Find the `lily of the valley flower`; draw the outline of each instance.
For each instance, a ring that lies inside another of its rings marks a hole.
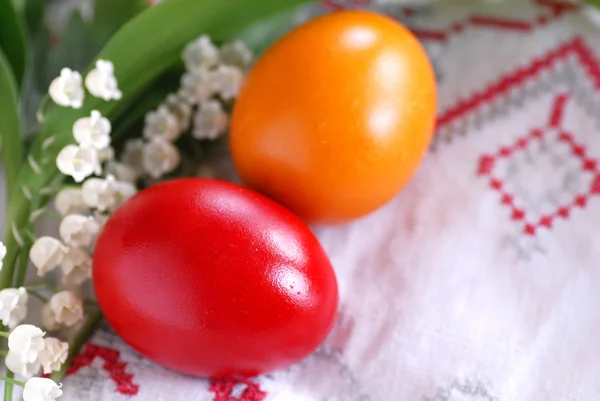
[[[81,108],[84,100],[84,91],[82,85],[82,78],[79,73],[68,68],[63,68],[61,71],[60,76],[54,79],[51,83],[49,89],[49,95],[55,103],[61,106],[77,108]]]
[[[64,274],[63,280],[66,284],[79,285],[91,277],[91,268],[92,258],[86,250],[79,248],[71,248],[66,254],[62,263],[61,264],[61,269]]]
[[[108,162],[113,160],[115,155],[114,149],[109,146],[103,149],[99,150],[98,151],[98,158],[100,163]]]
[[[100,112],[92,109],[90,117],[84,117],[77,120],[73,127],[73,135],[75,139],[79,144],[88,145],[97,149],[100,150],[107,148],[110,144],[111,140],[110,136],[111,130],[111,125],[108,119],[102,116]]]
[[[49,302],[45,304],[42,310],[42,321],[45,327],[49,330],[56,330],[63,327],[71,327],[82,321],[84,314],[83,303],[72,291],[62,291],[53,295]]]
[[[79,188],[64,188],[57,193],[54,200],[54,206],[56,210],[61,216],[65,216],[70,214],[74,214],[81,213],[85,212],[88,208],[83,202],[82,195],[82,190]]]
[[[20,355],[22,360],[32,363],[38,359],[38,355],[45,348],[44,337],[45,333],[39,328],[35,326],[27,324],[23,324],[14,328],[9,335],[8,340],[8,350],[15,355]]]
[[[85,80],[85,85],[89,92],[94,96],[102,99],[106,101],[121,99],[122,94],[118,87],[117,81],[114,75],[114,66],[112,62],[104,60],[97,60],[96,64],[96,68],[89,72]]]
[[[26,290],[22,287],[18,288],[8,288],[0,291],[0,319],[3,325],[7,326],[12,329],[24,320],[27,314],[27,307],[28,295]]]
[[[30,250],[30,258],[32,262],[37,269],[39,276],[43,276],[48,272],[54,269],[62,262],[67,249],[60,241],[55,238],[47,236],[43,236],[36,240]]]
[[[120,205],[124,201],[136,193],[136,188],[130,183],[117,181],[114,176],[108,175],[106,179],[92,178],[85,181],[82,187],[82,194],[84,203],[90,208],[94,208],[100,211],[105,211],[113,209]]]
[[[81,182],[86,178],[94,174],[99,174],[102,172],[98,155],[98,151],[94,148],[88,145],[68,145],[60,151],[57,157],[57,168],[64,174],[70,176],[77,182]]]
[[[147,113],[145,119],[144,136],[149,139],[154,137],[158,137],[168,141],[174,141],[179,138],[181,131],[178,121],[175,115],[171,113],[166,106],[160,106],[157,110]]]
[[[226,65],[219,65],[216,69],[210,72],[209,76],[209,80],[212,86],[214,92],[218,93],[223,100],[230,100],[236,97],[238,94],[244,79],[244,72],[238,67]]]
[[[182,76],[180,88],[178,94],[184,100],[191,105],[193,105],[211,98],[214,94],[214,90],[209,78],[208,74],[205,70],[201,72],[195,71],[186,73]]]
[[[5,258],[7,251],[7,250],[4,244],[0,241],[0,271],[2,268],[2,263],[4,258]]]
[[[63,394],[59,384],[58,386],[52,379],[35,377],[28,380],[25,384],[23,392],[23,401],[54,401]]]
[[[83,201],[88,207],[97,209],[101,211],[109,210],[115,204],[116,185],[116,181],[113,176],[110,176],[105,179],[97,178],[90,178],[83,183],[82,192]]]
[[[171,143],[159,138],[152,138],[145,146],[143,150],[143,155],[142,164],[145,171],[151,177],[155,179],[159,178],[166,174],[171,172],[176,169],[180,162],[180,155],[178,149]]]
[[[112,160],[114,161],[109,161],[105,167],[106,175],[112,175],[119,181],[123,182],[134,183],[138,180],[140,176],[140,172],[136,169],[124,163]]]
[[[187,131],[190,127],[191,121],[192,108],[184,98],[179,94],[171,94],[167,96],[165,103],[171,112],[177,119],[179,126],[180,130],[183,132]]]
[[[45,345],[44,349],[40,352],[39,357],[44,373],[49,374],[53,371],[58,371],[66,360],[68,354],[69,344],[61,341],[55,338],[49,337],[44,340]]]
[[[131,139],[126,142],[123,153],[121,155],[120,161],[129,167],[133,169],[140,175],[143,173],[142,161],[143,157],[143,150],[145,143],[142,139],[138,138],[136,139]]]
[[[200,104],[194,118],[193,136],[198,139],[215,139],[226,131],[228,123],[228,118],[219,101],[213,100],[208,100]]]
[[[224,64],[240,67],[244,68],[248,66],[252,60],[253,56],[252,52],[243,42],[238,40],[231,43],[226,44],[222,46],[220,50],[221,62]]]
[[[99,230],[99,227],[95,220],[91,217],[77,214],[72,214],[63,218],[59,227],[59,233],[64,243],[69,246],[74,247],[86,247],[90,246]]]
[[[23,359],[22,355],[17,352],[9,351],[5,359],[5,365],[9,370],[18,375],[29,378],[37,374],[41,367],[41,362],[37,358],[31,362]]]
[[[212,42],[208,35],[203,35],[187,45],[183,52],[182,57],[187,69],[190,71],[202,70],[216,66],[220,60],[220,54],[218,49]]]

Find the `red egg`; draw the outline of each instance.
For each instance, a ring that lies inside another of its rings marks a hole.
[[[288,366],[306,357],[325,339],[334,322],[338,301],[337,281],[329,260],[316,238],[300,219],[283,207],[262,195],[234,184],[209,179],[180,179],[153,186],[140,192],[119,208],[107,222],[97,242],[93,262],[93,283],[99,304],[108,322],[122,339],[144,356],[163,366],[186,374],[203,377],[252,376]]]

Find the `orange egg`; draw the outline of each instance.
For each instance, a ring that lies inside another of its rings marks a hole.
[[[263,54],[250,71],[234,107],[230,130],[231,151],[236,170],[244,183],[278,201],[310,223],[336,223],[348,221],[366,215],[392,199],[410,180],[425,155],[434,130],[436,109],[436,88],[434,71],[422,46],[410,31],[396,21],[380,14],[364,11],[341,11],[318,17],[290,31]]]

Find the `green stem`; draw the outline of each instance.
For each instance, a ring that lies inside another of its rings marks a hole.
[[[7,376],[0,376],[0,380],[14,385],[18,385],[22,387],[24,387],[25,383],[24,382],[13,379],[14,378],[10,377],[15,375],[11,373],[13,372],[9,372],[12,374],[7,374]]]
[[[0,380],[5,381],[4,394],[4,401],[13,401],[13,385],[17,385],[23,387],[25,386],[25,383],[14,379],[14,373],[7,369],[6,376],[0,376]]]
[[[45,282],[41,281],[43,282],[35,282],[30,284],[25,287],[26,289],[27,290],[41,288],[45,288],[55,293],[59,291],[58,290],[57,287],[56,287],[49,282]]]
[[[0,337],[8,338],[9,337],[10,333],[4,331],[0,331]]]
[[[86,321],[71,343],[69,345],[69,352],[66,361],[62,365],[60,370],[52,374],[50,378],[57,383],[63,378],[71,364],[75,356],[79,354],[80,350],[93,333],[95,329],[102,319],[102,314],[99,309],[90,313]]]
[[[31,239],[25,239],[25,242],[19,254],[18,266],[15,284],[16,288],[22,287],[26,278],[27,269],[29,260],[29,254],[32,244]]]
[[[57,221],[62,221],[63,217],[58,213],[54,211],[44,208],[43,209],[39,209],[33,212],[30,217],[30,222],[32,223],[36,221],[37,219],[43,215],[47,216]]]
[[[48,302],[48,298],[45,297],[36,291],[35,290],[27,289],[27,292],[37,298],[44,303],[46,303]]]
[[[7,249],[7,253],[3,261],[3,267],[0,273],[0,289],[10,288],[12,284],[16,261],[19,253],[19,246],[13,235],[12,226],[15,223],[17,227],[21,227],[26,223],[29,206],[29,201],[22,196],[19,202],[15,201],[9,202],[9,206],[7,216],[5,230],[5,239],[4,243]]]

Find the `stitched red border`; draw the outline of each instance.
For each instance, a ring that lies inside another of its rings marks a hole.
[[[546,25],[560,18],[566,14],[580,9],[579,5],[563,1],[555,0],[532,0],[532,2],[541,8],[550,11],[545,11],[534,17],[529,19],[520,19],[490,15],[471,14],[460,20],[456,21],[446,28],[440,29],[432,29],[420,27],[410,27],[412,32],[422,40],[443,42],[449,39],[452,34],[461,32],[470,27],[495,29],[508,31],[529,32],[535,29]],[[373,3],[373,0],[350,0],[345,2],[337,0],[322,1],[322,5],[331,11],[344,10],[342,9],[367,7]],[[415,14],[411,8],[403,8],[400,15],[405,18],[409,18]]]
[[[487,103],[493,102],[521,86],[526,81],[537,77],[544,71],[551,69],[559,62],[570,56],[574,56],[586,72],[596,90],[600,89],[600,68],[597,60],[581,37],[577,36],[572,39],[550,50],[543,55],[532,60],[528,65],[517,68],[512,72],[505,75],[482,90],[474,93],[468,98],[459,100],[456,104],[439,114],[437,120],[437,128],[441,129],[468,115],[477,112],[480,107]]]

